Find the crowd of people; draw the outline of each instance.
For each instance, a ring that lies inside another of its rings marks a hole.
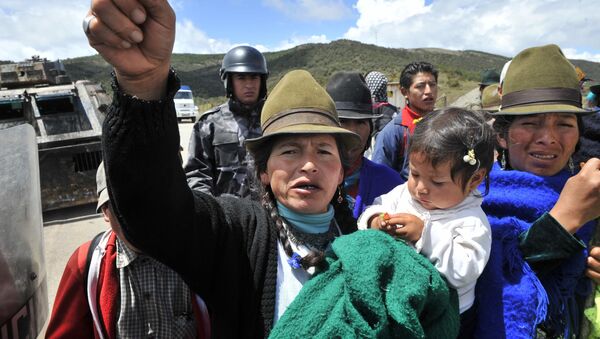
[[[592,283],[600,281],[600,248],[590,245],[600,213],[600,174],[599,85],[592,86],[585,106],[577,71],[556,44],[528,48],[515,55],[500,73],[486,69],[482,74],[479,108],[436,107],[439,71],[429,62],[417,61],[404,66],[399,81],[406,105],[398,109],[387,101],[387,78],[383,73],[346,71],[333,74],[323,88],[307,70],[291,70],[267,94],[268,60],[257,50],[248,46],[235,47],[224,56],[220,73],[229,101],[201,115],[189,142],[189,157],[181,163],[177,121],[172,100],[180,85],[177,73],[170,66],[176,19],[168,2],[138,3],[135,16],[103,1],[93,0],[84,30],[91,46],[113,67],[114,98],[103,125],[103,162],[98,170],[98,210],[111,228],[76,250],[64,271],[46,337],[275,338],[305,337],[382,338],[575,338],[600,326],[584,317],[585,302],[594,294]]]

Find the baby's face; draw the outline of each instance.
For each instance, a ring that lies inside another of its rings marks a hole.
[[[471,190],[463,190],[461,183],[453,181],[451,175],[451,162],[443,163],[433,167],[428,159],[421,154],[411,154],[409,164],[410,173],[407,184],[411,196],[426,209],[430,210],[439,209],[447,209],[456,206],[465,199]]]

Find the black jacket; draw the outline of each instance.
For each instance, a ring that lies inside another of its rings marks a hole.
[[[188,150],[189,155],[184,167],[188,181],[189,187],[217,196],[224,194],[231,194],[242,197],[250,195],[253,178],[253,162],[250,154],[245,151],[244,140],[257,137],[261,135],[260,122],[260,103],[254,110],[246,110],[232,100],[225,103],[204,113],[195,124],[190,138]]]

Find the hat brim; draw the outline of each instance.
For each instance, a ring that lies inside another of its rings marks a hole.
[[[494,105],[496,106],[492,106],[482,107],[482,111],[483,110],[489,113],[493,114],[499,111],[500,110],[500,106],[498,105]]]
[[[382,114],[375,114],[374,115],[372,111],[361,111],[349,110],[337,109],[339,119],[375,119],[379,118],[383,116]]]
[[[294,135],[303,134],[307,135],[316,134],[329,134],[335,136],[339,136],[341,141],[346,149],[347,151],[361,145],[361,137],[355,133],[340,127],[327,126],[323,125],[305,124],[299,124],[284,127],[277,130],[276,132],[256,138],[245,140],[245,146],[251,153],[255,153],[265,142],[270,141],[273,137],[283,135]]]
[[[492,114],[497,115],[526,115],[530,114],[551,113],[563,113],[584,114],[588,114],[596,112],[589,110],[570,105],[562,104],[540,104],[538,105],[525,105],[503,109],[501,106],[499,111]]]
[[[98,197],[96,213],[100,213],[102,205],[109,201],[108,189],[103,189]]]

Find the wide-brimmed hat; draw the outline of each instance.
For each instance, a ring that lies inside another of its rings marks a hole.
[[[542,113],[590,113],[590,111],[583,109],[578,77],[574,67],[567,59],[557,45],[547,45],[525,49],[512,59],[502,86],[502,95],[501,108],[497,115],[522,115]]]
[[[96,176],[97,190],[98,199],[96,212],[99,213],[101,209],[102,205],[109,201],[109,196],[108,194],[106,180],[103,161],[101,162],[97,170]]]
[[[365,80],[361,74],[356,72],[337,72],[331,78],[326,87],[326,91],[330,95],[334,102],[339,118],[348,119],[369,119],[378,118],[382,116],[381,114],[373,114],[373,109],[371,93],[367,85]]]
[[[488,69],[481,72],[481,80],[479,84],[479,85],[488,86],[500,82],[500,75],[497,71],[490,69]]]
[[[501,103],[501,98],[498,91],[499,86],[498,82],[493,84],[489,85],[483,90],[481,97],[481,105],[483,110],[493,113],[498,111]]]
[[[309,72],[302,70],[295,70],[289,72],[280,80],[266,100],[261,113],[261,120],[262,136],[257,138],[245,140],[245,145],[250,152],[254,153],[267,141],[278,135],[303,134],[328,134],[339,136],[346,149],[351,149],[360,145],[360,137],[356,134],[341,127],[334,102],[323,87],[319,85]]]

